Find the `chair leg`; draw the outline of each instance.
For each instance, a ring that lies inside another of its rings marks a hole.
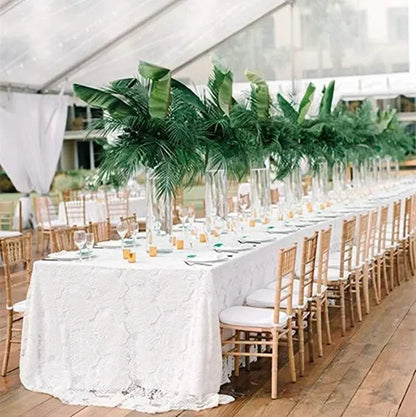
[[[328,345],[332,344],[332,340],[330,327],[329,312],[328,301],[326,297],[324,300],[324,318],[326,333],[327,343]]]
[[[350,279],[349,290],[349,299],[350,317],[350,326],[353,327],[355,326],[355,319],[354,302],[354,298],[352,281]]]
[[[346,322],[345,303],[345,296],[344,283],[342,280],[339,284],[340,300],[340,308],[341,328],[341,335],[345,337],[346,329]]]
[[[299,310],[297,313],[298,338],[299,348],[299,362],[300,376],[304,376],[305,364],[304,340],[303,316],[303,310]]]
[[[234,356],[234,374],[237,378],[239,376],[240,364],[240,360],[241,356]],[[236,330],[236,341],[240,341],[241,339],[241,331]],[[242,346],[241,344],[237,344],[235,345],[235,349],[237,352],[241,352],[241,348]]]
[[[374,263],[371,267],[371,273],[370,271],[372,284],[374,294],[374,298],[377,305],[381,304],[380,303],[381,296],[380,296],[378,280],[376,276],[375,265]]]
[[[317,302],[316,311],[316,324],[317,328],[318,348],[318,353],[319,357],[323,357],[323,351],[322,330],[322,306],[320,301]]]
[[[401,282],[400,261],[400,250],[398,250],[395,257],[396,271],[396,280],[397,286],[400,286]]]
[[[251,369],[251,363],[250,361],[251,357],[249,356],[245,356],[245,367],[247,371],[250,371]],[[250,335],[249,332],[245,332],[244,335],[245,340],[247,341],[250,339]],[[247,344],[245,346],[245,353],[249,353],[250,351],[250,346],[251,345]]]
[[[354,274],[355,292],[356,303],[357,311],[358,321],[362,322],[362,317],[361,298],[360,290],[359,275],[360,274],[359,270],[356,270]]]
[[[313,336],[314,336],[313,332],[313,328],[312,311],[311,311],[308,317],[308,346],[309,360],[310,362],[314,362],[314,340]]]
[[[369,314],[370,310],[369,295],[369,267],[367,263],[366,263],[363,268],[363,276],[362,280],[363,292],[364,304],[365,314]]]
[[[272,399],[276,399],[278,394],[278,335],[277,333],[274,329],[272,333],[273,342],[272,355],[271,378],[271,397]]]
[[[288,352],[288,357],[290,373],[291,380],[292,382],[296,382],[296,371],[294,355],[293,339],[292,332],[292,324],[291,319],[289,319],[288,324],[287,342]]]
[[[388,277],[387,270],[386,260],[384,257],[383,262],[383,266],[382,270],[384,282],[386,293],[386,295],[389,295],[390,292],[389,287]]]
[[[390,289],[393,290],[394,288],[394,269],[395,258],[393,249],[390,250],[389,263],[390,283]]]
[[[13,312],[12,310],[8,310],[7,314],[7,324],[6,333],[5,348],[2,366],[1,375],[2,377],[6,376],[10,353],[12,335],[13,317]]]

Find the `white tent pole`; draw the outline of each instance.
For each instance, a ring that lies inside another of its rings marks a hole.
[[[114,46],[125,40],[127,38],[140,28],[148,24],[157,17],[166,12],[171,8],[176,6],[181,1],[172,0],[172,1],[160,8],[143,20],[142,20],[107,43],[102,46],[86,57],[72,65],[48,81],[40,88],[38,92],[42,93],[50,87],[67,78],[73,73],[79,70],[97,58],[109,48]]]
[[[224,38],[205,49],[190,59],[184,62],[172,69],[172,72],[177,72],[194,62],[220,45],[235,35],[243,31],[259,21],[260,20],[265,17],[288,5],[294,4],[296,0],[286,0],[260,16],[254,20],[235,31]]]

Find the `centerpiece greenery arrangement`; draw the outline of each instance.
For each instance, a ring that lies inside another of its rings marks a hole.
[[[277,178],[283,178],[305,158],[312,168],[325,160],[331,165],[337,161],[361,162],[369,158],[390,156],[396,160],[401,160],[412,148],[414,140],[398,121],[394,110],[374,112],[369,102],[365,102],[353,113],[341,102],[334,106],[333,101],[335,85],[333,80],[323,90],[318,113],[312,116],[308,114],[317,88],[310,82],[298,105],[279,94],[273,99],[270,94],[268,85],[260,76],[252,72],[246,73],[251,89],[245,100],[239,102],[233,98],[232,88],[233,82],[232,73],[216,62],[205,90],[201,95],[171,76],[171,70],[141,61],[137,77],[112,81],[107,88],[100,89],[74,84],[74,93],[90,105],[104,110],[104,118],[96,121],[91,128],[102,130],[104,135],[112,137],[104,153],[98,176],[103,182],[110,176],[116,176],[125,182],[142,167],[153,169],[158,195],[173,195],[176,188],[191,185],[194,179],[203,176],[207,168],[226,168],[229,176],[238,179],[246,177],[251,167],[266,160],[270,163]]]

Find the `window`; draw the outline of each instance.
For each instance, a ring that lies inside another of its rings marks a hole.
[[[403,95],[401,95],[400,98],[401,109],[399,110],[402,112],[407,112],[412,113],[416,112],[416,98],[414,97],[407,97]]]

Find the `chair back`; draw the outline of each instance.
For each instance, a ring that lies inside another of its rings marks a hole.
[[[297,245],[295,243],[293,246],[287,249],[279,249],[276,285],[275,303],[274,310],[274,323],[278,325],[280,317],[280,306],[283,301],[286,300],[286,311],[289,318],[292,314],[293,281],[295,273]]]
[[[134,223],[137,223],[137,218],[135,213],[132,214],[132,215],[124,217],[120,217],[120,222],[124,222],[127,224],[128,230],[126,236],[128,238],[130,238],[132,236],[134,229]]]
[[[369,213],[365,213],[367,214],[362,214],[358,217],[357,232],[356,244],[355,263],[355,267],[361,266],[360,265],[365,262],[368,256],[368,241],[369,219]]]
[[[27,235],[11,238],[6,238],[1,241],[1,245],[4,269],[4,273],[6,290],[6,308],[11,310],[14,303],[12,291],[13,286],[12,279],[16,276],[23,276],[26,278],[26,282],[29,283],[32,270],[32,236],[29,232]],[[15,269],[19,269],[16,272]]]
[[[71,227],[75,225],[80,226],[86,226],[85,203],[85,198],[83,195],[79,200],[65,201],[64,202],[65,213],[67,225]]]
[[[312,296],[314,277],[315,270],[317,249],[318,241],[318,232],[316,232],[310,237],[305,237],[303,241],[302,252],[301,266],[300,270],[299,283],[298,305],[303,305],[305,296],[310,297]]]
[[[412,204],[414,199],[413,196],[411,196],[405,199],[404,213],[403,222],[403,237],[407,237],[410,234],[411,230],[411,223],[413,215],[412,214]]]
[[[40,196],[33,199],[35,215],[35,220],[38,226],[42,228],[51,228],[53,221],[58,219],[57,210],[50,197],[48,196]]]
[[[74,241],[74,232],[78,230],[85,230],[85,228],[79,228],[74,226],[72,227],[56,228],[51,230],[51,249],[52,253],[56,252],[65,251],[74,251],[79,250]]]
[[[386,234],[387,230],[388,212],[388,206],[384,206],[380,208],[379,216],[379,220],[377,236],[377,250],[378,254],[382,254],[385,251],[386,247]]]
[[[13,229],[14,217],[15,205],[13,201],[0,201],[0,230],[11,230]]]
[[[328,286],[328,270],[330,251],[331,238],[332,232],[332,228],[330,227],[326,229],[320,230],[319,234],[318,257],[317,256],[318,262],[317,272],[315,280],[317,287],[317,295],[319,296],[321,293],[323,284],[324,286]],[[310,297],[313,295],[311,293]]]
[[[105,194],[105,200],[106,204],[107,216],[110,220],[111,224],[115,224],[119,221],[120,217],[128,217],[129,201],[129,193],[127,192],[121,196]]]
[[[399,242],[400,232],[400,224],[401,204],[401,200],[398,200],[393,203],[392,221],[390,243],[392,246],[397,244]]]
[[[89,233],[93,233],[94,237],[94,241],[95,243],[99,242],[108,241],[111,239],[111,224],[109,219],[105,220],[107,221],[101,222],[94,222],[96,223],[91,222],[89,223],[88,230]]]
[[[371,211],[369,216],[368,229],[368,236],[367,249],[368,247],[367,259],[373,259],[375,255],[376,251],[376,237],[377,231],[378,213],[379,209],[374,209],[376,210]]]
[[[353,259],[354,237],[356,221],[355,217],[350,220],[344,220],[343,224],[342,233],[340,252],[340,263],[339,276],[342,278],[352,270]]]

